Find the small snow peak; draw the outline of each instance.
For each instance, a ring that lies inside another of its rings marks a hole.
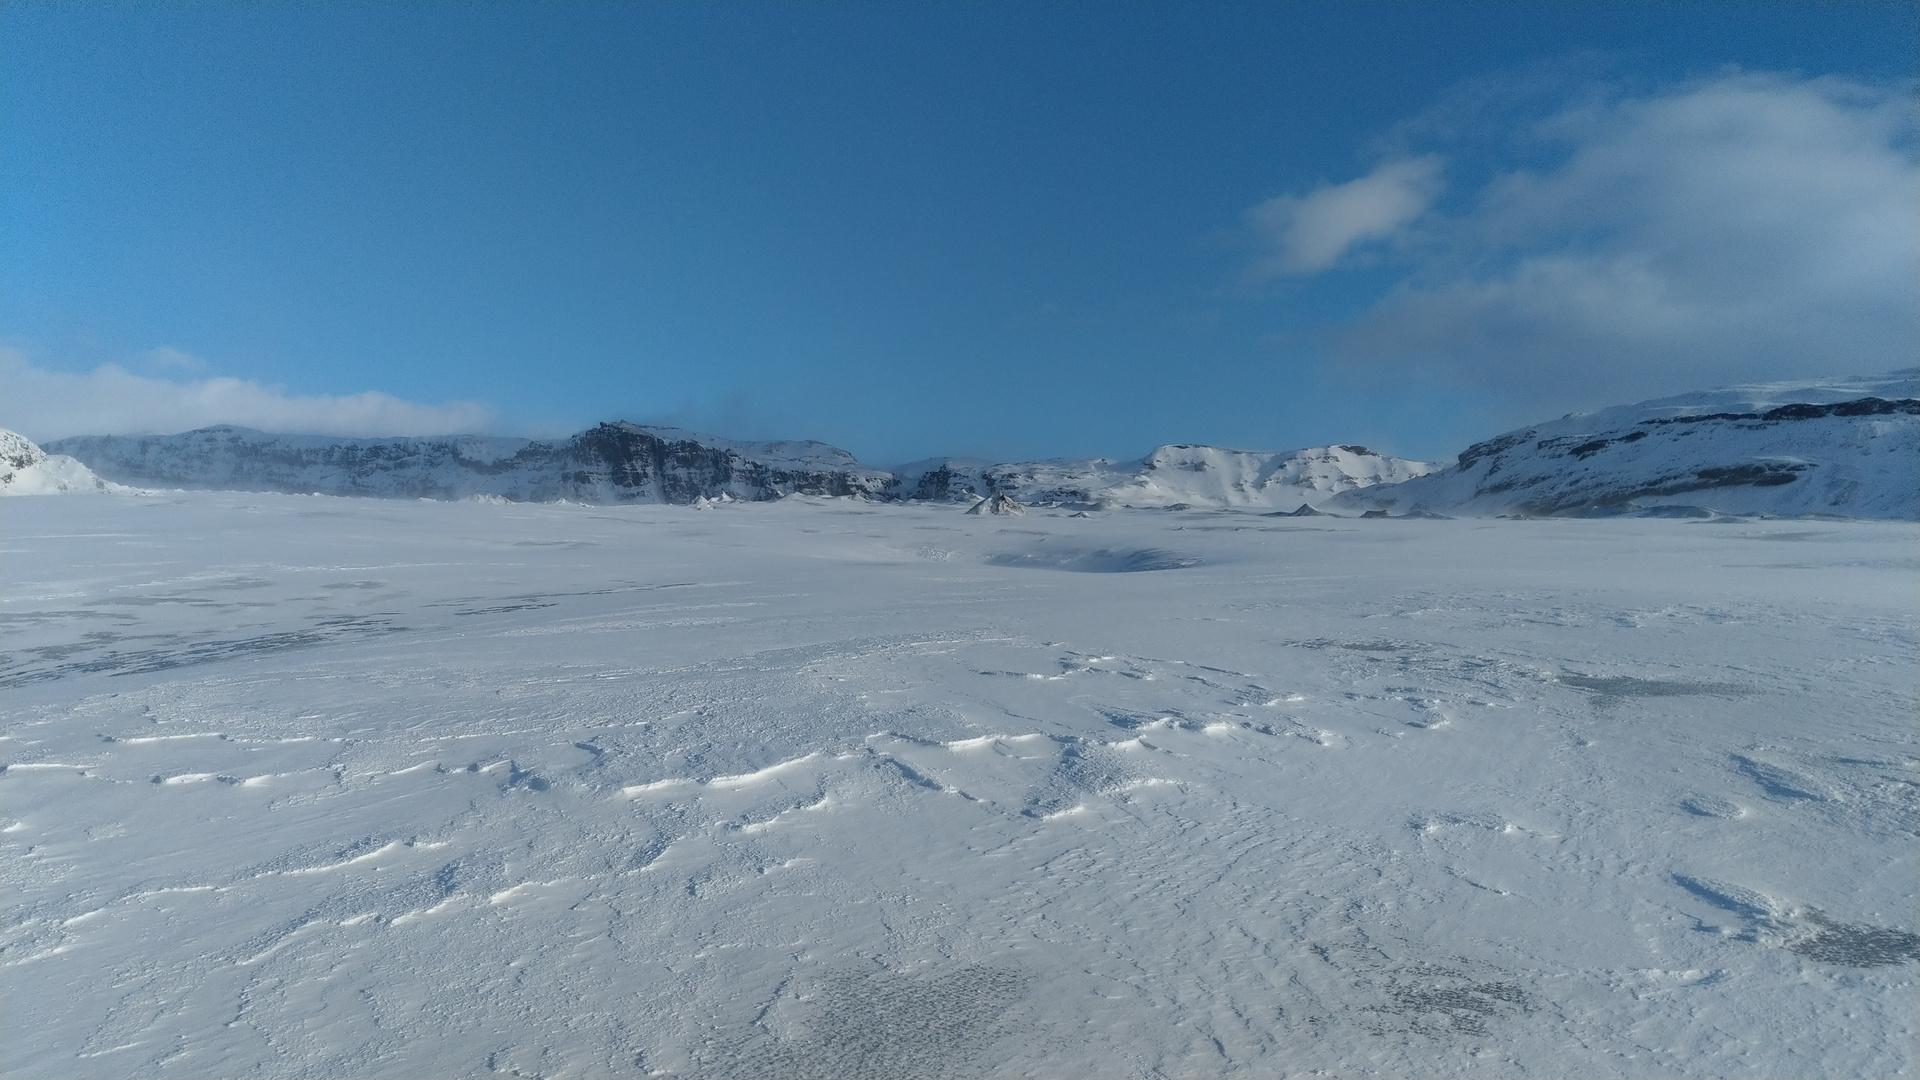
[[[0,429],[0,468],[4,468],[8,474],[37,465],[46,459],[46,454],[35,444],[23,436],[9,430]]]
[[[103,480],[80,462],[69,456],[47,453],[25,436],[0,428],[0,496],[90,493],[128,493],[131,489]]]
[[[970,515],[1023,515],[1026,509],[1018,502],[1004,494],[996,494],[977,502],[965,512]]]

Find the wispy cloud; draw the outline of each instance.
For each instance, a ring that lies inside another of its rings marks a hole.
[[[231,424],[275,432],[361,436],[446,434],[484,430],[495,420],[494,409],[474,402],[453,402],[436,406],[409,402],[375,390],[344,396],[297,396],[256,381],[217,376],[185,381],[137,375],[111,363],[81,374],[38,368],[16,347],[0,346],[0,425],[40,442],[78,434],[172,433],[218,424]],[[198,370],[177,358],[195,359],[177,350],[162,348],[146,355],[155,366]]]
[[[205,370],[209,366],[203,359],[171,346],[162,345],[145,353],[144,358],[149,365],[157,369],[178,371],[188,373],[197,373]]]
[[[1391,237],[1426,211],[1439,189],[1442,160],[1437,154],[1385,162],[1366,176],[1337,185],[1324,185],[1304,196],[1277,196],[1248,209],[1246,219],[1268,252],[1252,269],[1256,276],[1308,273],[1332,267],[1358,245]]]
[[[1914,107],[1908,92],[1843,81],[1760,74],[1734,74],[1633,95],[1588,85],[1579,98],[1521,126],[1507,144],[1543,164],[1498,172],[1450,208],[1428,207],[1391,227],[1406,272],[1397,287],[1355,321],[1328,334],[1331,353],[1350,364],[1384,373],[1414,372],[1501,388],[1518,402],[1582,407],[1724,381],[1891,369],[1909,362],[1920,344],[1920,168],[1912,140]],[[1335,265],[1343,230],[1329,224],[1327,241],[1284,248],[1275,257],[1295,272]],[[1445,129],[1454,151],[1470,140],[1493,141],[1464,123],[1456,101]],[[1326,193],[1375,182],[1379,172]],[[1289,204],[1296,215],[1322,193]],[[1491,110],[1481,124],[1513,123]]]

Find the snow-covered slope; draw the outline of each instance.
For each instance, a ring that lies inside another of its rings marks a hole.
[[[103,480],[74,458],[63,455],[49,455],[30,440],[10,430],[0,429],[0,496],[75,493],[115,493],[128,491],[123,486]]]
[[[1335,510],[1433,511],[1451,514],[1583,515],[1690,510],[1787,516],[1822,514],[1848,517],[1914,519],[1920,516],[1920,370],[1912,369],[1877,377],[1737,386],[1617,407],[1516,430],[1468,448],[1451,468],[1388,487],[1352,491],[1331,501]]]
[[[862,466],[848,452],[819,442],[738,442],[672,429],[611,422],[580,433],[558,444],[514,438],[467,436],[365,439],[276,435],[225,425],[170,436],[84,436],[49,444],[118,481],[166,487],[450,499],[489,495],[517,501],[658,502],[688,504],[702,498],[773,499],[795,492],[816,495],[884,494],[892,475]]]
[[[937,459],[902,468],[901,490],[908,499],[965,500],[1001,493],[1029,505],[1044,505],[1296,509],[1302,504],[1319,505],[1340,492],[1418,477],[1438,467],[1434,464],[1380,455],[1362,446],[1331,446],[1279,452],[1245,451],[1198,445],[1176,444],[1160,446],[1146,457],[1126,462],[1103,458],[1067,459],[994,465],[975,459]]]

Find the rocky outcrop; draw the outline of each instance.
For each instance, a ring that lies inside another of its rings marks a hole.
[[[1004,495],[996,495],[978,501],[965,512],[970,515],[1025,515],[1025,509],[1020,503]]]
[[[622,422],[603,424],[575,436],[560,450],[563,496],[585,501],[691,503],[700,498],[716,499],[723,495],[752,502],[790,495],[890,497],[898,484],[892,473],[860,465],[847,451],[819,442],[738,443],[666,428],[651,428]]]
[[[68,456],[48,454],[30,440],[12,431],[0,429],[0,495],[30,495],[86,493],[124,493],[130,489],[101,479],[80,462]]]

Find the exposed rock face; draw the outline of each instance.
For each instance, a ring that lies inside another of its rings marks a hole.
[[[965,512],[970,515],[1024,515],[1025,509],[1021,504],[1006,496],[997,494],[977,502]]]
[[[984,479],[984,474],[995,467],[994,463],[979,459],[948,458],[925,461],[903,466],[897,470],[902,479],[900,496],[914,501],[963,502],[982,497],[991,490],[991,484]]]
[[[1628,513],[1745,513],[1915,519],[1920,516],[1920,372],[1910,370],[1876,378],[1742,386],[1619,407],[1516,430],[1470,447],[1446,470],[1391,486],[1348,492],[1332,501],[1337,510],[1436,511],[1459,515],[1588,516]]]
[[[796,493],[811,495],[889,497],[898,483],[890,472],[861,466],[847,451],[818,442],[737,443],[670,429],[650,428],[623,422],[603,424],[573,437],[561,450],[564,482],[572,488],[566,496],[587,501],[634,501],[685,504],[726,495],[745,500],[768,500]]]
[[[21,470],[37,465],[46,459],[46,454],[30,440],[14,432],[0,429],[0,467],[10,479]]]
[[[95,465],[104,475],[150,486],[446,499],[491,495],[517,501],[658,502],[689,504],[700,498],[772,499],[792,494],[889,496],[895,483],[890,473],[862,466],[846,451],[815,442],[739,443],[667,428],[650,428],[623,422],[602,424],[557,444],[521,439],[474,437],[355,439],[274,435],[225,425],[171,436],[94,436],[65,439],[53,445]]]

